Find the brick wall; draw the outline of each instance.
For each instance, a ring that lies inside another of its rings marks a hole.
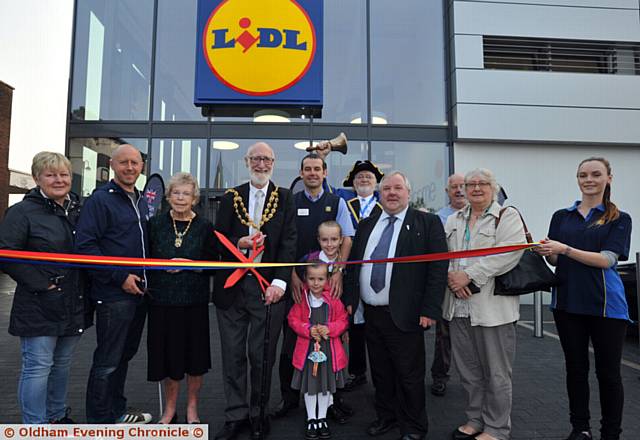
[[[9,184],[8,157],[9,159],[9,146],[11,122],[11,113],[13,88],[0,80],[0,218],[2,218],[7,207],[8,202]]]

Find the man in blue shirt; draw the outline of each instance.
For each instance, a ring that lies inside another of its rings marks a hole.
[[[451,345],[449,333],[449,322],[445,320],[438,320],[436,326],[436,334],[434,350],[434,357],[431,369],[432,380],[431,393],[436,396],[444,396],[446,392],[446,384],[449,378],[448,372],[450,368],[451,360]],[[464,175],[456,173],[449,176],[446,190],[449,200],[449,204],[438,211],[437,213],[444,227],[449,216],[460,209],[464,208],[467,203],[464,190]]]

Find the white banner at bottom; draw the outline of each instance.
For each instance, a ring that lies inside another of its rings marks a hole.
[[[43,440],[72,439],[129,440],[140,440],[175,439],[186,440],[199,440],[208,439],[208,424],[200,424],[168,425],[161,424],[115,425],[81,424],[71,425],[36,425],[0,424],[0,440],[13,440],[34,439]]]

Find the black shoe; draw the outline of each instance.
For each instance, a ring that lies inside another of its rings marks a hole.
[[[275,409],[273,416],[276,418],[281,418],[287,415],[287,414],[290,410],[298,408],[299,405],[298,402],[292,403],[294,402],[288,402],[284,400],[282,400]]]
[[[51,424],[75,424],[76,422],[72,419],[67,416],[65,416],[60,419],[48,422]]]
[[[581,430],[576,430],[574,429],[566,440],[590,440],[592,439],[592,435],[590,430],[583,431]]]
[[[397,422],[393,419],[375,419],[369,426],[366,431],[368,435],[373,436],[378,436],[383,434],[396,427],[397,427]]]
[[[345,382],[345,387],[344,385],[343,391],[348,392],[352,391],[358,387],[367,383],[367,381],[366,374],[360,374],[358,375],[350,375],[349,379]]]
[[[400,437],[400,440],[424,440],[425,436],[421,434],[405,434]]]
[[[335,395],[334,396],[334,400],[333,405],[347,417],[349,418],[349,417],[353,416],[354,412],[352,408],[348,405],[345,403],[344,399]]]
[[[263,423],[260,423],[259,418],[257,418],[251,421],[251,433],[250,438],[253,440],[260,440],[265,439],[268,435],[270,431],[270,421],[269,417],[265,417]]]
[[[334,404],[330,406],[329,405],[327,412],[327,416],[339,424],[344,424],[348,421],[349,417],[348,415],[347,415],[343,412]]]
[[[320,439],[327,439],[331,438],[331,433],[326,418],[322,418],[324,419],[318,419],[317,422],[317,429],[318,435]]]
[[[227,421],[221,430],[217,432],[214,438],[216,440],[231,440],[235,438],[246,424],[248,420],[241,420],[237,421]]]
[[[431,393],[435,396],[439,396],[440,397],[445,395],[446,393],[446,383],[444,382],[436,381],[438,382],[433,382],[430,388]]]
[[[481,433],[470,434],[464,433],[457,428],[452,432],[451,436],[451,440],[472,440],[476,439],[476,436],[480,434]]]
[[[318,429],[317,424],[318,426],[318,421],[314,419],[309,419],[307,422],[305,433],[305,439],[308,440],[316,440],[319,438]]]

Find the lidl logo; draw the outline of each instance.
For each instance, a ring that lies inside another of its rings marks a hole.
[[[202,39],[202,51],[208,65],[219,81],[237,92],[248,95],[261,96],[276,94],[290,88],[303,78],[313,62],[317,45],[315,28],[306,11],[294,0],[227,0],[221,2],[210,15],[203,30]]]

